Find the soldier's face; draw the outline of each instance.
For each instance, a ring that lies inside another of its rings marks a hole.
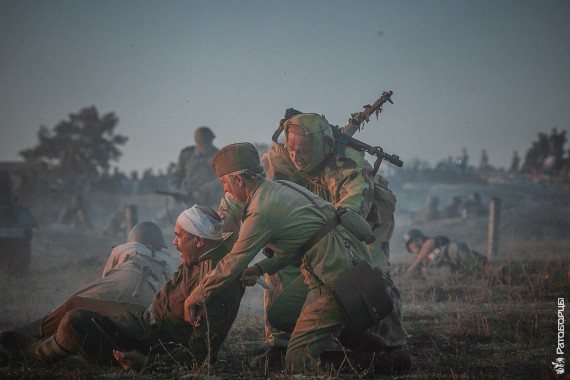
[[[181,258],[184,265],[188,265],[192,264],[196,260],[200,253],[198,245],[200,239],[196,236],[190,233],[185,230],[177,223],[174,232],[175,236],[173,244],[180,253]]]
[[[233,198],[240,202],[247,202],[247,195],[245,189],[245,185],[243,181],[239,175],[225,175],[220,178],[223,185],[224,191],[232,195]]]
[[[419,247],[415,244],[417,243],[412,242],[408,244],[408,247],[410,251],[410,253],[414,254],[418,254],[419,252]]]
[[[302,170],[307,167],[308,167],[311,161],[312,153],[312,146],[310,137],[289,132],[287,137],[286,146],[289,156],[293,163],[298,170]]]

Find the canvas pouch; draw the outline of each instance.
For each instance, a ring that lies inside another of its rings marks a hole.
[[[384,278],[384,274],[381,269],[373,268],[365,261],[360,261],[347,273],[333,282],[328,283],[348,323],[348,327],[357,332],[361,332],[373,326],[386,316],[390,314],[393,309],[393,304],[391,299],[387,293]]]

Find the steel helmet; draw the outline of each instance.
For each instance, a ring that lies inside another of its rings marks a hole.
[[[144,221],[136,224],[131,230],[128,237],[128,242],[137,242],[142,243],[149,246],[158,251],[162,248],[167,248],[165,240],[162,232],[160,228],[155,223],[148,221]]]
[[[404,242],[409,253],[410,252],[411,254],[411,251],[409,247],[410,244],[415,242],[419,239],[423,240],[428,237],[423,233],[423,232],[418,229],[412,229],[410,230],[404,234]]]
[[[196,143],[201,144],[205,143],[206,141],[210,142],[216,137],[210,128],[206,127],[207,126],[203,126],[198,128],[197,128],[194,134],[194,139]]]

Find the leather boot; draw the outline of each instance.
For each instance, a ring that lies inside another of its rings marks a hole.
[[[14,331],[20,332],[30,336],[34,338],[44,338],[43,327],[44,318],[42,318],[37,320],[16,328]]]
[[[30,336],[17,331],[3,331],[0,335],[0,351],[11,358],[17,359],[21,359],[25,358],[35,360],[47,362],[53,362],[58,361],[72,354],[60,346],[55,339],[55,335],[41,339],[36,339]]]
[[[339,341],[344,347],[354,351],[379,352],[385,351],[387,347],[384,341],[380,336],[373,332],[369,330],[360,333],[356,333],[348,330],[344,330],[339,337]]]

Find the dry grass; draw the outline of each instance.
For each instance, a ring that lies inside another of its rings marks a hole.
[[[410,336],[408,348],[412,356],[412,369],[392,378],[411,379],[557,379],[551,364],[555,359],[557,298],[570,294],[570,258],[566,255],[570,250],[570,241],[559,236],[561,222],[550,227],[542,223],[537,236],[526,222],[529,217],[521,217],[516,204],[505,210],[500,251],[492,264],[506,266],[505,278],[472,278],[456,280],[437,278],[404,278],[402,270],[411,260],[398,244],[402,232],[411,226],[411,221],[401,217],[392,242],[394,259],[393,276],[402,294],[404,305],[404,324]],[[13,327],[27,320],[38,318],[65,299],[71,292],[97,277],[113,243],[103,236],[43,225],[34,240],[34,253],[30,275],[20,280],[0,274],[0,329]],[[260,287],[248,289],[237,320],[221,350],[218,361],[213,368],[190,370],[180,367],[161,372],[127,373],[121,369],[95,368],[76,356],[50,366],[43,366],[36,363],[9,363],[0,369],[0,379],[174,379],[247,379],[288,378],[281,374],[249,367],[251,359],[265,350]],[[437,234],[446,232],[481,250],[486,229],[485,220],[435,223],[419,226]],[[341,379],[375,377],[372,372],[348,367],[340,373],[330,369],[294,378],[337,378]],[[557,217],[563,219],[570,203],[566,195]],[[545,221],[550,215],[534,215],[534,220]],[[405,195],[399,195],[399,203],[406,203]],[[552,207],[543,207],[546,213],[552,214]],[[521,194],[520,199],[532,198]]]

